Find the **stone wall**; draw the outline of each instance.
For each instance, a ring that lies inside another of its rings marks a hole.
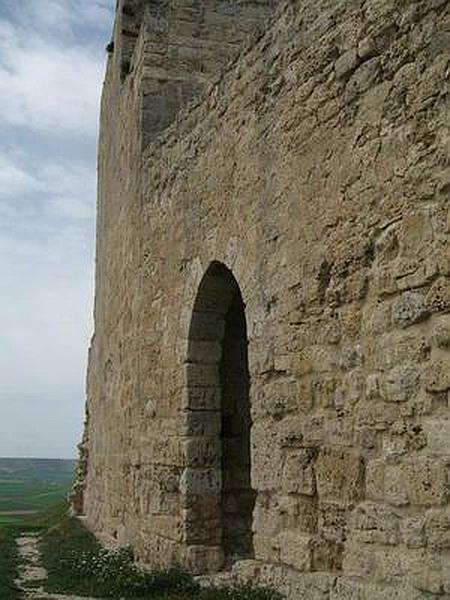
[[[248,45],[210,88],[204,86],[197,104],[181,111],[178,103],[157,131],[147,113],[146,49],[154,34],[139,32],[130,64],[137,65],[124,75],[116,45],[109,63],[102,110],[95,330],[88,379],[88,466],[83,505],[90,525],[106,542],[132,545],[141,562],[154,566],[178,561],[200,574],[231,567],[235,576],[269,582],[294,599],[401,599],[450,598],[450,404],[449,104],[448,99],[450,20],[448,1],[293,1],[281,4],[267,31]],[[241,546],[229,536],[234,514],[241,536]]]

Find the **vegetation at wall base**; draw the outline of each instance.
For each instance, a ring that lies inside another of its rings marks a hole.
[[[71,594],[105,599],[150,600],[281,600],[281,596],[272,590],[248,586],[212,588],[202,589],[191,575],[177,568],[151,572],[143,571],[133,561],[133,554],[128,548],[112,552],[104,549],[78,519],[69,517],[66,503],[59,503],[43,512],[23,520],[22,525],[0,525],[0,600],[23,600],[24,595],[14,582],[18,575],[19,559],[16,539],[19,535],[36,532],[41,534],[40,548],[42,556],[42,564],[48,572],[48,579],[45,585],[47,593]]]
[[[280,596],[274,591],[248,586],[202,589],[191,575],[177,568],[151,572],[143,571],[133,561],[132,552],[128,549],[108,551],[101,547],[95,538],[77,519],[67,517],[46,532],[41,541],[42,562],[48,573],[46,588],[47,592],[72,594],[102,598],[122,599],[169,600],[279,600]]]
[[[22,596],[20,591],[14,583],[18,575],[18,554],[15,539],[17,533],[14,528],[5,526],[0,528],[0,596],[1,600],[20,600]]]

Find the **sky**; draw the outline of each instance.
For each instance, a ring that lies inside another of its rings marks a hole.
[[[85,397],[85,377],[87,350],[93,327],[92,322],[96,176],[96,152],[99,100],[106,59],[105,47],[111,36],[114,0],[0,0],[0,456],[73,458],[81,435]]]

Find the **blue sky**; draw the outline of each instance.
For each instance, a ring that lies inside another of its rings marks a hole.
[[[0,13],[0,456],[72,457],[81,432],[84,402],[85,364],[92,323],[97,124],[99,101],[106,57],[105,47],[110,38],[115,0],[1,0]]]

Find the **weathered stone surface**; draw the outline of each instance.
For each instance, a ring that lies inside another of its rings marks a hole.
[[[428,391],[433,392],[445,392],[450,389],[450,356],[446,356],[435,360],[427,365],[425,372],[425,386]]]
[[[359,541],[372,544],[375,543],[391,545],[395,545],[399,543],[399,528],[400,518],[398,514],[388,506],[367,502],[361,504],[352,512],[349,523],[349,529],[351,534]]]
[[[353,71],[355,70],[359,62],[358,51],[354,48],[352,48],[339,57],[335,64],[335,72],[337,78],[342,78],[349,75]]]
[[[406,291],[392,304],[392,322],[405,328],[406,327],[425,319],[429,315],[423,294],[416,292]]]
[[[432,339],[434,344],[439,348],[446,350],[450,350],[450,320],[448,317],[444,317],[444,319],[439,321],[434,325],[433,330]]]
[[[426,546],[425,529],[425,515],[421,515],[416,517],[405,518],[402,523],[402,537],[404,542],[408,547],[415,548],[420,548]]]
[[[445,456],[450,458],[450,420],[425,420],[423,424],[424,431],[427,439],[427,448],[430,454],[440,456]]]
[[[283,480],[282,485],[284,493],[293,493],[310,495],[314,495],[316,491],[315,475],[314,470],[314,463],[316,452],[312,449],[307,448],[289,452],[286,457],[283,469]]]
[[[439,551],[448,551],[450,548],[450,511],[440,511],[434,510],[427,513],[425,528],[428,545],[433,549]]]
[[[414,505],[423,505],[428,506],[445,504],[448,502],[449,492],[447,473],[445,466],[441,461],[429,458],[411,459],[405,466],[405,477],[406,491],[409,501]]]
[[[239,2],[120,0],[103,93],[99,153],[95,334],[89,356],[87,418],[74,504],[100,538],[131,545],[138,559],[150,566],[182,565],[203,574],[231,567],[233,574],[278,587],[290,600],[378,599],[419,600],[450,595],[448,559],[450,338],[448,318],[449,242],[448,105],[449,2],[265,0]]]
[[[386,377],[385,390],[385,400],[393,402],[404,402],[414,397],[418,390],[419,386],[420,373],[419,369],[416,365],[408,364],[403,365],[399,365],[390,370]]]
[[[312,558],[312,538],[295,532],[286,531],[280,534],[279,538],[280,558],[282,562],[300,571],[307,572],[311,570]]]
[[[442,277],[435,282],[431,287],[425,298],[425,304],[430,312],[438,312],[445,313],[450,312],[450,277]]]
[[[352,452],[331,448],[323,448],[320,452],[316,463],[317,485],[319,497],[325,500],[348,502],[350,503],[358,501],[363,496],[364,474],[364,462],[361,456]]]

